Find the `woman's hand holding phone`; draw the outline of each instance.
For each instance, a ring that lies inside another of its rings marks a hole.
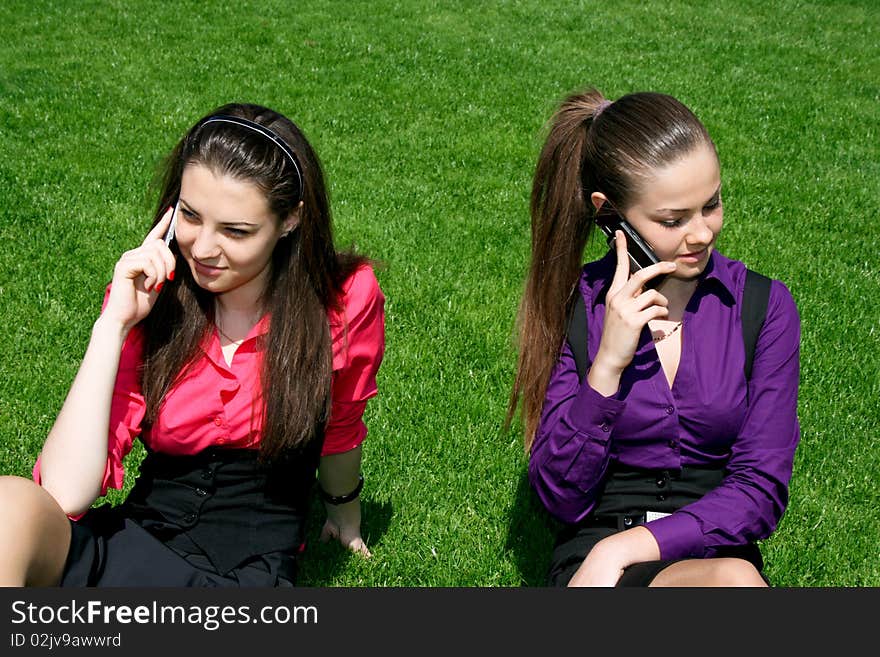
[[[172,205],[165,213],[138,248],[125,252],[115,266],[110,294],[102,315],[103,320],[117,322],[125,333],[149,314],[165,281],[173,280],[176,261],[175,257],[163,238],[167,232],[171,222],[174,209]]]
[[[617,259],[617,265],[613,279],[606,295],[605,314],[602,336],[598,351],[587,378],[591,386],[603,396],[611,396],[617,391],[621,374],[633,359],[642,329],[650,320],[663,318],[668,315],[668,300],[655,289],[646,289],[646,283],[655,277],[675,272],[675,264],[670,262],[660,262],[639,270],[630,276],[630,265],[626,239],[622,231],[617,230],[614,242]]]

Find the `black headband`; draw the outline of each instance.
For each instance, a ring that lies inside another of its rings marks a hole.
[[[262,135],[276,145],[287,157],[293,166],[298,180],[298,184],[297,203],[302,200],[303,194],[303,179],[301,169],[298,161],[292,149],[280,136],[268,128],[255,122],[239,117],[227,115],[215,115],[209,117],[202,121],[202,126],[212,123],[227,123],[237,125],[258,133]]]

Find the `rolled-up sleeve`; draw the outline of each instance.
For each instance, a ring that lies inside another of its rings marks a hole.
[[[766,319],[756,345],[752,375],[748,388],[749,406],[737,437],[733,444],[723,483],[699,500],[682,508],[675,513],[646,524],[659,544],[662,559],[712,556],[714,549],[722,546],[739,545],[768,537],[776,528],[786,508],[794,457],[800,435],[797,413],[799,370],[800,322],[795,303],[788,289],[778,281],[773,280]]]
[[[331,393],[331,414],[325,433],[322,455],[338,454],[353,449],[362,443],[368,431],[363,419],[367,401],[378,393],[376,377],[384,355],[385,343],[384,318],[384,296],[371,268],[364,266],[357,270],[349,280],[349,285],[344,298],[344,317],[331,318],[331,332],[333,336],[333,375]]]
[[[597,493],[609,463],[612,433],[618,418],[626,406],[625,402],[613,397],[605,397],[593,389],[585,379],[580,383],[571,349],[566,342],[563,346],[549,381],[541,417],[532,446],[529,461],[529,479],[539,498],[550,513],[562,521],[569,523],[579,522],[587,516],[594,506]]]

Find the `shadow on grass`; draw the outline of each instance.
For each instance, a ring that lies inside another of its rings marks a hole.
[[[561,525],[547,513],[530,486],[525,468],[520,473],[515,500],[513,505],[505,548],[512,554],[520,574],[522,586],[546,586],[546,576],[555,537]]]
[[[307,546],[300,565],[297,585],[315,587],[332,586],[334,580],[349,559],[362,557],[350,553],[337,541],[320,542],[320,535],[326,516],[322,502],[313,498],[307,529]],[[392,505],[388,502],[379,502],[362,499],[362,535],[369,548],[376,546],[387,531],[393,512]]]

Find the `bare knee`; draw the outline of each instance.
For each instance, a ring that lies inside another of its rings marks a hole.
[[[0,565],[0,585],[49,585],[57,583],[63,569],[70,543],[71,531],[67,516],[51,495],[35,482],[21,477],[1,476],[0,481],[0,550],[5,555]]]
[[[709,558],[705,559],[689,559],[676,562],[660,571],[649,586],[670,587],[762,587],[767,585],[756,568],[749,562],[743,559],[735,558]]]
[[[29,517],[43,504],[42,495],[47,494],[39,485],[32,481],[21,477],[13,476],[1,476],[0,481],[0,527],[5,526],[10,528],[19,526],[21,519]]]
[[[27,519],[43,513],[58,513],[65,515],[62,509],[48,492],[32,480],[16,476],[0,476],[0,528],[11,520],[18,527],[23,520],[26,524]]]
[[[746,560],[738,558],[717,558],[711,560],[712,564],[710,572],[708,585],[722,587],[763,587],[767,584],[753,564]]]

